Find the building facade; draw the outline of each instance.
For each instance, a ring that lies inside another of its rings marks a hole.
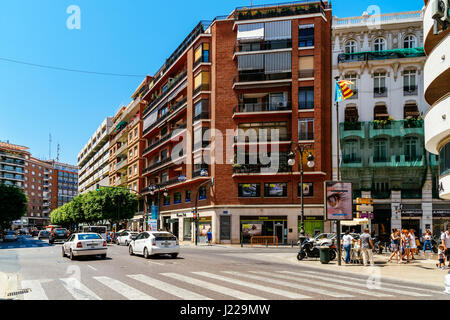
[[[333,51],[333,79],[345,79],[354,82],[352,88],[355,94],[338,105],[339,138],[340,144],[340,162],[338,167],[336,155],[337,143],[333,143],[333,177],[337,177],[337,171],[340,166],[341,179],[353,182],[353,198],[366,196],[374,198],[374,218],[371,222],[372,230],[379,235],[389,235],[391,228],[414,228],[420,235],[428,228],[440,233],[440,216],[450,214],[450,204],[439,199],[437,192],[436,176],[437,164],[436,157],[425,151],[423,116],[428,107],[424,97],[424,71],[425,57],[422,26],[423,11],[416,11],[370,16],[366,12],[362,16],[339,19],[335,17],[333,21],[332,45]],[[336,141],[336,106],[333,104],[333,141]]]
[[[78,167],[74,165],[57,162],[52,160],[46,162],[52,169],[48,171],[52,181],[51,190],[51,208],[52,210],[62,206],[63,205],[70,202],[74,197],[78,195]]]
[[[112,126],[112,117],[107,117],[88,141],[78,155],[78,170],[79,174],[78,183],[78,192],[83,193],[97,189],[96,188],[97,184],[101,186],[109,186],[109,136]]]
[[[192,211],[197,203],[200,220],[197,234],[202,241],[207,230],[211,229],[214,242],[231,243],[248,242],[251,235],[274,236],[281,243],[289,243],[298,239],[300,215],[300,173],[297,167],[292,168],[287,165],[288,154],[296,144],[308,144],[315,159],[314,168],[306,167],[306,154],[303,160],[305,169],[304,179],[306,228],[307,233],[330,230],[330,224],[323,221],[323,181],[331,179],[331,99],[330,80],[331,60],[331,8],[326,2],[313,1],[287,5],[238,8],[226,17],[218,17],[211,22],[200,22],[174,52],[142,91],[143,111],[143,130],[145,167],[141,173],[145,180],[141,191],[154,212],[159,210],[160,226],[172,231],[182,240],[193,240],[196,234]]]
[[[424,34],[424,49],[427,56],[424,69],[424,95],[425,99],[430,106],[425,116],[425,139],[426,149],[435,157],[439,154],[439,164],[435,162],[434,171],[435,183],[437,191],[436,192],[440,198],[450,200],[450,58],[449,54],[450,42],[450,26],[444,30],[441,24],[437,24],[436,34],[434,31],[435,20],[433,18],[436,1],[430,1],[426,0],[425,3],[423,26]],[[433,209],[433,221],[439,221],[439,226],[441,231],[449,225],[450,221],[450,215],[446,212],[435,212]],[[450,19],[447,19],[447,23],[450,23]]]

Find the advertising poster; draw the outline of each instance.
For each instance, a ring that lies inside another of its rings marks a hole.
[[[325,181],[325,205],[326,211],[325,216],[326,220],[353,220],[352,207],[353,203],[352,198],[352,183],[347,182]]]
[[[149,227],[149,231],[158,231],[157,228],[157,219],[150,219],[148,222]]]
[[[261,236],[262,234],[262,224],[242,224],[242,230],[244,237]]]

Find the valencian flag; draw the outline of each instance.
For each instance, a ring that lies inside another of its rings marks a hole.
[[[353,82],[352,82],[348,80],[341,80],[336,82],[335,99],[336,103],[344,100],[354,95],[354,92],[350,89],[349,85],[353,85]]]

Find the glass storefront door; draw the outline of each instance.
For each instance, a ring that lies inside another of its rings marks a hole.
[[[281,244],[287,243],[287,216],[240,216],[241,234],[241,239],[243,243],[250,243],[252,237],[256,236],[269,236],[274,237],[275,235],[278,239],[278,243]]]
[[[183,235],[184,241],[188,241],[192,239],[192,229],[193,219],[191,218],[186,218],[184,219],[183,228]]]

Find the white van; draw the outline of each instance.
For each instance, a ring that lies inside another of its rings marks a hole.
[[[100,234],[102,238],[106,241],[107,239],[107,227],[105,226],[83,226],[82,228],[82,232],[85,233],[95,233]]]

